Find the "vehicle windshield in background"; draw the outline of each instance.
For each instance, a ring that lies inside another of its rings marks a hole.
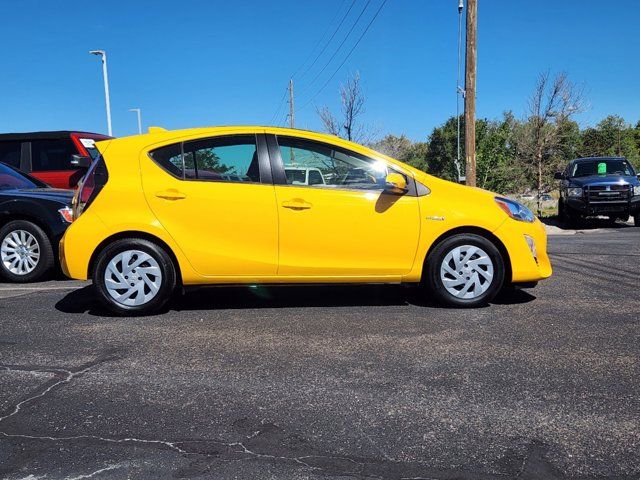
[[[631,176],[635,175],[634,171],[630,164],[625,160],[596,160],[592,161],[577,162],[574,166],[571,177],[578,177],[602,175],[620,175]]]
[[[15,189],[26,189],[37,188],[43,186],[36,183],[27,177],[8,166],[0,163],[0,190]]]

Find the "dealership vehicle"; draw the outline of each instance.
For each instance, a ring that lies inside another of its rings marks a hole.
[[[56,262],[59,241],[72,219],[71,203],[72,191],[50,188],[44,183],[0,162],[0,278],[15,282],[26,282],[38,280],[50,273]]]
[[[42,181],[55,188],[74,189],[86,170],[97,153],[94,142],[110,138],[106,136],[88,132],[64,131],[0,134],[0,162],[7,164]]]
[[[589,216],[607,216],[612,222],[618,219],[626,221],[632,216],[636,226],[640,226],[640,181],[632,166],[625,158],[615,157],[591,157],[571,160],[563,172],[556,173],[555,178],[561,180],[560,195],[558,206],[560,220],[566,223],[571,223]]]
[[[423,283],[436,301],[452,306],[471,307],[489,303],[504,285],[531,286],[553,272],[546,251],[545,228],[524,205],[495,194],[441,180],[365,147],[335,137],[307,131],[265,127],[216,127],[165,132],[155,128],[148,134],[96,143],[101,156],[92,164],[73,201],[74,219],[60,245],[63,270],[74,279],[92,278],[101,302],[119,315],[156,311],[164,305],[177,285],[281,283]],[[298,168],[319,169],[328,183],[294,184],[285,171]],[[218,178],[210,174],[236,175],[242,180]]]

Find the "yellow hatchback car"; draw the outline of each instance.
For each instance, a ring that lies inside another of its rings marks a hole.
[[[489,303],[504,285],[530,285],[551,275],[544,227],[525,206],[487,191],[471,188],[439,179],[365,147],[331,136],[307,131],[265,127],[216,127],[172,131],[154,128],[147,134],[97,142],[100,154],[81,183],[73,202],[74,220],[60,244],[63,271],[73,279],[92,279],[102,303],[118,314],[143,314],[161,309],[178,286],[209,284],[375,283],[422,283],[433,299],[450,306],[472,307]]]

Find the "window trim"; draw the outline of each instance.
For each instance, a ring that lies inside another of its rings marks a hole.
[[[148,158],[160,169],[172,177],[179,180],[189,182],[217,183],[230,184],[257,185],[268,184],[272,183],[271,169],[270,168],[266,142],[262,133],[238,133],[236,134],[226,134],[195,138],[191,138],[180,140],[154,147],[146,152]],[[249,182],[245,181],[225,180],[192,178],[186,178],[185,174],[184,153],[184,143],[197,142],[218,139],[235,138],[242,137],[248,138],[252,136],[255,140],[256,150],[258,161],[259,181],[253,181]],[[180,144],[180,152],[182,163],[182,176],[178,176],[167,170],[153,158],[152,153],[157,150]]]
[[[267,134],[267,142],[274,182],[276,186],[306,188],[312,188],[318,191],[325,191],[329,192],[336,191],[364,192],[386,194],[385,190],[377,188],[375,189],[351,188],[338,185],[338,186],[327,188],[320,187],[313,185],[295,185],[287,183],[284,164],[281,156],[279,144],[276,137],[290,138],[318,145],[321,147],[339,151],[344,154],[368,161],[383,161],[387,167],[397,171],[407,178],[407,185],[408,189],[404,196],[418,196],[416,186],[415,180],[412,175],[395,166],[390,164],[382,159],[369,157],[333,144],[298,136],[290,135],[285,135]]]

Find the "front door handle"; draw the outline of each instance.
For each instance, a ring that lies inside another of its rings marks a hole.
[[[155,196],[166,200],[176,200],[185,199],[186,195],[183,193],[175,189],[168,189],[162,191],[156,192]]]
[[[311,204],[301,199],[292,199],[294,200],[284,201],[282,203],[282,207],[294,210],[302,210],[309,209],[313,206]]]

